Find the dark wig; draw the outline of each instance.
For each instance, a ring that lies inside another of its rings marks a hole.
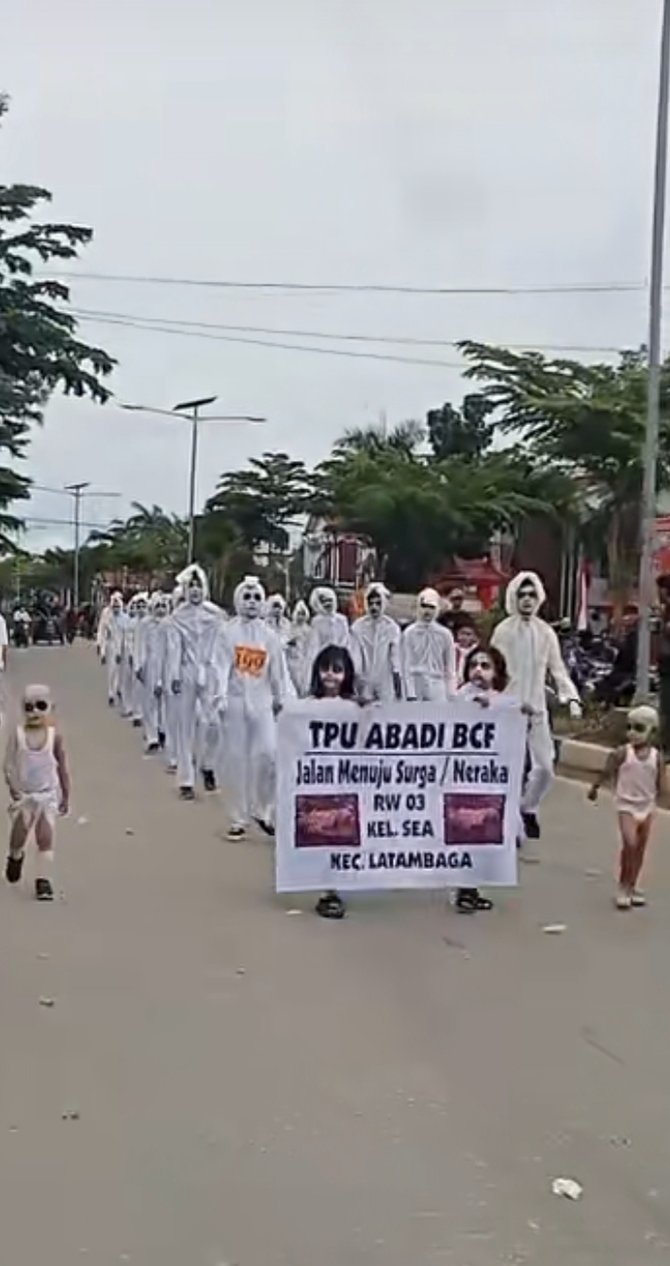
[[[475,656],[484,653],[489,657],[494,668],[493,689],[501,693],[506,687],[509,680],[505,658],[495,646],[489,645],[484,647],[475,647],[470,651],[465,660],[463,674],[463,679],[466,684],[470,681],[470,673],[472,661]]]
[[[342,646],[330,644],[324,647],[315,658],[312,669],[310,691],[311,698],[324,698],[324,692],[321,674],[324,670],[333,669],[345,672],[340,693],[341,699],[352,699],[355,695],[355,673],[353,661],[348,650]]]

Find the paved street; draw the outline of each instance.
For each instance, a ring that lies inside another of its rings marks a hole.
[[[551,1266],[640,1266],[667,1261],[670,1250],[670,1096],[668,1092],[670,924],[670,816],[663,814],[656,830],[649,910],[617,915],[611,904],[614,835],[610,801],[588,807],[582,786],[558,782],[547,805],[540,865],[523,866],[521,890],[501,896],[493,914],[463,918],[434,896],[354,901],[345,924],[325,923],[312,915],[310,899],[273,897],[271,849],[259,839],[228,843],[220,797],[182,806],[160,765],[142,758],[138,736],[104,705],[105,684],[89,646],[14,653],[12,680],[47,680],[55,692],[70,746],[75,805],[59,839],[57,883],[64,896],[52,908],[35,904],[30,887],[1,890],[0,1266],[114,1266],[482,1266],[509,1262]],[[552,1195],[551,1181],[572,1176],[585,1187],[578,1204]],[[545,935],[543,924],[566,923],[563,935]]]

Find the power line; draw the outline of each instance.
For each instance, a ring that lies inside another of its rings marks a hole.
[[[63,518],[52,518],[36,516],[23,516],[22,521],[27,524],[32,525],[59,526],[66,526],[71,529],[73,525],[71,518],[67,519]],[[105,531],[109,530],[109,524],[94,522],[81,521],[80,526],[90,529],[95,529]]]
[[[120,326],[148,332],[155,332],[199,339],[203,339],[324,355],[428,366],[433,366],[462,370],[462,365],[458,362],[450,362],[436,359],[407,357],[386,353],[355,351],[349,349],[318,347],[236,335],[220,334],[148,324],[143,324],[130,320],[109,317],[105,318],[80,316],[83,322]]]
[[[88,280],[127,284],[142,284],[227,289],[234,290],[341,293],[371,293],[417,295],[478,295],[482,296],[587,294],[640,292],[647,290],[644,282],[623,282],[617,281],[556,284],[543,284],[527,286],[441,286],[434,287],[388,283],[321,283],[286,281],[240,281],[228,279],[203,279],[160,276],[66,271],[48,275],[51,279]]]
[[[299,328],[272,327],[200,321],[191,319],[155,317],[140,314],[73,308],[73,314],[79,319],[107,319],[119,322],[136,322],[155,331],[172,332],[169,327],[223,331],[292,337],[304,337],[347,342],[364,342],[375,344],[458,348],[458,340],[452,340],[404,335],[383,335],[315,330]],[[522,342],[504,345],[512,350],[523,350],[585,352],[617,354],[621,347],[602,345],[531,343]]]

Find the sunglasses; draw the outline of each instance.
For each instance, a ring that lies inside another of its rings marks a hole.
[[[49,702],[41,699],[36,701],[25,701],[23,706],[26,713],[31,714],[36,711],[42,713],[47,712],[49,708]]]

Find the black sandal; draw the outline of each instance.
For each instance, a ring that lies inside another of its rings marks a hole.
[[[346,911],[346,907],[341,897],[335,892],[329,892],[321,895],[316,903],[315,910],[319,917],[339,920],[345,917]]]
[[[468,889],[458,889],[456,901],[456,909],[460,912],[469,914],[481,911],[489,911],[493,909],[493,902],[487,898],[482,897],[478,889]]]

